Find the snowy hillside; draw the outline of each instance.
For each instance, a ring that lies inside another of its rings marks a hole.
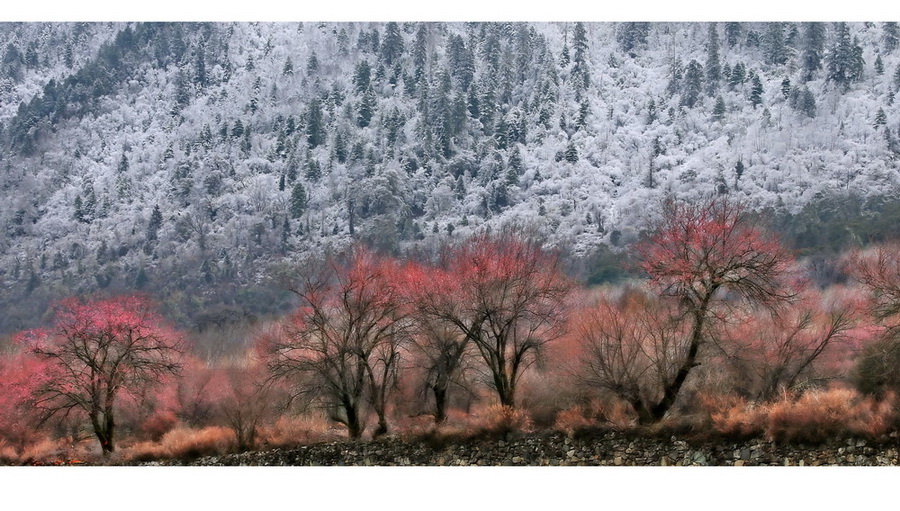
[[[63,24],[0,24],[0,181],[5,199],[0,205],[1,332],[29,325],[50,300],[97,290],[144,289],[157,295],[177,318],[188,323],[209,306],[268,312],[280,306],[267,278],[281,261],[337,250],[359,240],[393,253],[430,252],[440,241],[509,225],[531,230],[578,260],[605,246],[622,247],[634,241],[664,195],[690,199],[724,193],[776,214],[797,214],[813,200],[832,197],[891,198],[897,193],[900,120],[895,94],[900,84],[900,37],[896,23],[805,24],[801,23],[369,23]]]

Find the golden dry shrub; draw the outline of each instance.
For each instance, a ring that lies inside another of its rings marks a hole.
[[[140,442],[132,445],[125,449],[124,457],[131,461],[143,461],[159,459],[194,458],[212,455],[220,455],[233,451],[236,445],[236,438],[234,432],[230,428],[214,426],[197,429],[181,426],[168,431],[158,442]]]
[[[766,435],[773,440],[818,442],[833,438],[850,435],[876,438],[886,433],[892,424],[895,412],[892,402],[861,395],[856,390],[845,388],[834,388],[825,390],[812,390],[795,399],[788,395],[768,406]]]

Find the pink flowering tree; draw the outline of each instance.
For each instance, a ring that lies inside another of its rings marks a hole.
[[[711,326],[723,318],[723,311],[742,300],[760,306],[775,308],[791,300],[795,293],[790,277],[793,258],[779,242],[754,222],[742,205],[716,199],[700,204],[691,204],[671,201],[665,204],[663,218],[647,239],[636,246],[636,253],[640,268],[648,275],[652,285],[661,296],[673,299],[678,305],[678,319],[687,322],[685,348],[673,362],[677,369],[662,382],[662,397],[650,406],[648,420],[660,421],[672,406],[693,368],[698,365],[701,346],[708,340]]]
[[[835,287],[826,292],[813,288],[804,289],[789,306],[774,314],[764,309],[756,308],[733,315],[717,334],[719,347],[727,360],[722,362],[733,370],[739,393],[763,401],[773,400],[786,392],[798,393],[841,376],[847,372],[847,363],[852,357],[853,340],[866,335],[860,328],[860,319],[865,317],[865,299],[854,289]]]
[[[546,345],[562,335],[572,283],[562,273],[558,256],[542,249],[538,242],[521,239],[516,233],[508,232],[497,235],[481,235],[468,240],[449,251],[443,270],[428,275],[432,280],[419,286],[422,291],[417,298],[417,313],[445,330],[436,332],[439,337],[437,355],[451,355],[454,368],[458,365],[467,345],[471,345],[485,372],[488,385],[495,391],[501,405],[514,408],[518,384],[524,372],[536,361]],[[443,372],[452,375],[448,367]]]
[[[298,393],[325,406],[333,421],[346,425],[350,438],[357,439],[364,433],[367,409],[371,407],[378,419],[378,425],[372,436],[376,437],[388,432],[387,411],[390,396],[397,385],[402,351],[408,335],[407,309],[398,282],[396,261],[381,257],[362,247],[356,247],[346,261],[331,260],[318,267],[311,265],[287,286],[300,300],[300,305],[286,320],[279,330],[258,338],[259,348],[274,378],[288,378],[299,382]]]
[[[44,422],[52,417],[81,412],[86,415],[105,456],[115,451],[117,403],[123,395],[138,395],[180,369],[181,340],[174,330],[165,327],[165,322],[147,298],[131,295],[105,299],[70,298],[55,304],[53,324],[45,330],[24,332],[17,337],[30,355],[43,363],[44,370],[31,390],[31,401]]]

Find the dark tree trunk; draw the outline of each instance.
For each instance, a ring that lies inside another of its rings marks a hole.
[[[387,421],[383,415],[379,415],[378,426],[373,432],[373,438],[377,438],[387,433],[388,429]]]
[[[101,420],[99,411],[92,411],[89,415],[94,432],[100,444],[103,455],[108,456],[115,450],[114,441],[114,433],[115,423],[111,411],[106,413],[102,420]]]
[[[355,440],[361,437],[364,429],[359,416],[359,412],[356,407],[348,403],[344,405],[344,410],[346,414],[346,421],[345,423],[348,429],[348,434],[350,438]]]
[[[435,410],[434,419],[436,424],[440,424],[444,422],[446,418],[446,409],[447,389],[445,385],[433,385],[432,389],[435,399]]]
[[[702,339],[702,333],[705,323],[708,304],[714,290],[701,301],[700,307],[694,312],[694,325],[691,334],[691,340],[686,357],[672,381],[665,386],[662,399],[650,409],[653,423],[660,421],[674,404],[681,389],[692,369],[698,365],[697,357]]]

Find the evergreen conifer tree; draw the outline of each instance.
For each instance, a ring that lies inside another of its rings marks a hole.
[[[762,83],[758,75],[754,74],[752,81],[752,85],[750,95],[750,101],[754,108],[762,104],[763,100],[762,96],[763,96],[764,91]]]
[[[722,74],[721,65],[719,57],[719,49],[718,34],[715,22],[709,24],[708,32],[706,69],[706,92],[711,97],[718,89]]]
[[[788,56],[788,51],[784,39],[784,29],[781,22],[768,22],[767,27],[765,41],[765,54],[766,62],[773,65],[782,65],[786,63]]]
[[[567,145],[566,149],[564,153],[564,157],[566,161],[572,163],[576,163],[579,159],[578,151],[573,142],[570,140]]]
[[[314,149],[319,145],[324,142],[324,128],[323,113],[321,108],[321,104],[318,98],[313,98],[308,105],[306,115],[306,130],[307,142],[310,149]]]
[[[388,23],[385,28],[385,32],[381,47],[381,56],[386,67],[390,68],[399,60],[404,50],[404,41],[398,23],[393,21]]]
[[[691,108],[695,106],[699,99],[702,92],[703,72],[702,65],[695,60],[690,61],[685,74],[680,105]]]
[[[885,22],[883,25],[883,40],[885,52],[889,54],[893,52],[900,44],[900,30],[897,22]]]
[[[714,106],[712,115],[714,120],[719,121],[723,120],[726,112],[726,105],[723,97],[718,95],[716,102]]]
[[[874,128],[877,129],[886,125],[887,123],[887,119],[886,114],[883,108],[879,108],[877,112],[875,117]]]
[[[835,40],[829,52],[826,56],[826,60],[828,73],[827,78],[847,90],[851,83],[862,79],[864,64],[862,49],[857,40],[851,38],[850,30],[848,24],[844,22],[838,22],[835,27]]]
[[[290,200],[290,205],[291,217],[296,219],[301,217],[305,211],[307,206],[307,198],[306,191],[301,182],[297,181],[293,187]]]
[[[739,43],[740,39],[742,30],[741,23],[737,22],[726,22],[724,27],[725,35],[725,39],[727,44],[729,48],[733,47]]]
[[[825,39],[825,24],[820,22],[808,22],[804,24],[802,61],[803,76],[805,81],[811,81],[816,71],[822,68],[822,60],[824,51]]]

